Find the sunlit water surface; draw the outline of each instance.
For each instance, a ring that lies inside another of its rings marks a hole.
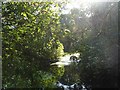
[[[76,56],[78,58],[80,54],[79,53],[75,53],[73,54],[68,54],[64,56],[59,58],[59,61],[51,64],[52,65],[57,65],[58,67],[70,65],[72,61],[73,62],[74,61],[70,60],[71,55],[72,56]],[[79,62],[81,60],[76,60]]]

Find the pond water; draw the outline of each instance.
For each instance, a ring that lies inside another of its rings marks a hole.
[[[67,66],[71,64],[73,62],[79,62],[81,60],[79,59],[75,60],[71,60],[70,57],[74,56],[78,58],[79,58],[80,53],[79,55],[79,53],[74,53],[72,54],[68,54],[64,56],[59,58],[59,61],[51,64],[52,65],[57,65],[59,67],[63,66]]]

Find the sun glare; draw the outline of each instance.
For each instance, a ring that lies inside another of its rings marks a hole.
[[[90,2],[85,2],[77,0],[74,1],[73,0],[69,1],[69,3],[64,7],[66,8],[62,11],[64,15],[65,14],[71,13],[70,12],[70,10],[74,8],[79,8],[77,9],[82,8],[84,10],[88,9],[90,5]]]
[[[76,8],[81,8],[82,7],[85,11],[88,7],[89,8],[90,5],[92,5],[92,3],[97,2],[111,2],[113,0],[68,0],[69,3],[65,6],[65,10],[61,11],[64,13],[62,14],[68,14],[69,13],[71,9]],[[90,17],[92,15],[87,15],[87,17]],[[59,1],[60,0],[58,0],[58,1]],[[116,1],[117,1],[118,0],[116,0]]]

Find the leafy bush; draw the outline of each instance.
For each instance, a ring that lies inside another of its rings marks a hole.
[[[55,3],[51,2],[8,2],[6,3],[2,3],[2,20],[3,32],[2,30],[3,36],[3,48],[2,46],[3,54],[3,88],[13,88],[18,87],[23,88],[28,87],[26,88],[39,87],[50,87],[55,81],[54,77],[57,77],[53,75],[51,74],[53,73],[49,73],[50,64],[50,60],[52,60],[56,59],[63,54],[63,46],[58,39],[60,29],[59,20],[59,14],[58,16],[59,11],[57,11],[52,7],[53,5],[55,9],[60,7]]]

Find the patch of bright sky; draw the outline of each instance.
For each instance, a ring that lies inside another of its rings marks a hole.
[[[67,0],[67,1],[71,1],[69,2],[73,1],[72,2],[76,1],[83,2],[119,2],[120,0]],[[66,0],[55,0],[57,2],[66,1]]]
[[[62,14],[66,14],[70,13],[70,10],[74,8],[81,8],[81,4],[82,6],[82,8],[86,9],[92,4],[90,3],[99,2],[118,2],[120,0],[68,0],[69,3],[66,5],[64,10],[62,10]],[[88,17],[89,17],[93,14],[88,14],[90,15],[85,15]],[[58,1],[60,0],[56,0]]]
[[[85,1],[84,0],[82,1],[81,0],[69,0],[69,3],[65,7],[65,9],[62,12],[63,14],[67,14],[70,13],[70,10],[74,8],[81,8],[81,5],[82,5],[82,8],[85,10],[86,9],[88,8],[91,2],[85,2],[86,0]],[[83,1],[84,1],[84,2]]]

